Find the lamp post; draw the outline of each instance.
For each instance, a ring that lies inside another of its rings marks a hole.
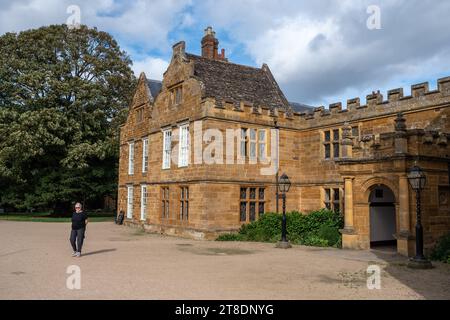
[[[412,188],[416,194],[416,225],[415,229],[416,239],[416,253],[415,257],[411,258],[409,262],[408,267],[418,269],[428,269],[432,267],[431,262],[424,256],[423,251],[423,229],[421,221],[421,192],[424,188],[426,184],[426,176],[422,169],[417,166],[412,167],[408,174],[408,180]]]
[[[287,249],[292,247],[288,241],[287,238],[286,212],[286,194],[289,190],[291,185],[291,183],[287,175],[284,173],[279,179],[278,183],[279,193],[281,193],[282,197],[282,207],[283,211],[282,222],[282,237],[281,241],[278,242],[276,246],[278,248]]]

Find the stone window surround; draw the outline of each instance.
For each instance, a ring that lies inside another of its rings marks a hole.
[[[178,125],[179,144],[178,157],[178,167],[180,168],[184,168],[189,166],[190,156],[190,129],[189,122],[184,122],[179,124]],[[185,135],[187,136],[183,136],[183,133],[187,134]]]
[[[134,197],[134,187],[132,184],[128,184],[130,185],[127,185],[127,207],[126,218],[129,219],[133,219],[133,215]]]
[[[128,140],[128,175],[134,175],[134,169],[135,151],[135,142],[134,140],[130,140],[129,142]]]
[[[161,220],[168,220],[170,217],[170,187],[168,186],[162,186],[160,187],[161,207]]]
[[[266,128],[256,128],[240,127],[238,152],[237,155],[237,159],[244,160],[249,159],[250,163],[255,163],[258,157],[260,161],[261,160],[266,160],[268,155],[268,133]],[[263,155],[260,154],[260,148],[263,144],[265,149]],[[264,140],[260,140],[260,132],[264,132]],[[256,137],[252,138],[251,132],[255,132],[255,136]],[[252,155],[252,145],[254,148],[254,155]],[[245,129],[245,137],[242,135]],[[243,156],[242,154],[244,149],[245,151]],[[245,147],[242,145],[245,144]]]
[[[182,221],[188,221],[189,219],[189,205],[190,195],[189,186],[182,185],[178,188],[180,188],[180,195],[179,220]]]
[[[342,186],[336,185],[329,185],[331,186],[327,186],[321,187],[321,200],[322,208],[327,208],[327,204],[329,204],[331,210],[335,210],[335,206],[337,202],[338,203],[339,207],[339,210],[342,214],[344,211],[344,190]],[[335,199],[335,190],[339,190],[339,200],[337,201]],[[330,190],[330,197],[328,200],[326,196],[327,190]]]
[[[142,138],[142,173],[144,173],[148,172],[149,162],[149,137],[147,136]]]
[[[260,216],[260,212],[259,208],[261,203],[264,207],[264,210],[262,214],[264,214],[267,207],[268,201],[266,200],[267,194],[266,195],[267,187],[262,185],[255,186],[253,185],[240,185],[239,188],[239,200],[238,204],[239,212],[238,217],[239,223],[243,224],[252,222],[257,220]],[[244,201],[246,204],[246,221],[241,220],[241,205]],[[251,220],[250,213],[250,203],[255,202],[255,220]],[[253,199],[250,198],[250,189],[256,189],[256,197]],[[241,198],[241,190],[246,188],[246,199]],[[260,189],[264,189],[264,198],[260,200]]]
[[[163,151],[162,164],[162,170],[166,170],[170,169],[171,165],[171,157],[172,133],[172,129],[171,127],[161,128],[163,137],[162,141],[163,143],[163,148],[162,153]]]
[[[146,213],[147,207],[148,192],[148,188],[147,184],[142,184],[141,187],[141,195],[140,200],[141,198],[140,208],[141,206],[140,219],[141,221],[145,221],[147,217],[147,211]]]

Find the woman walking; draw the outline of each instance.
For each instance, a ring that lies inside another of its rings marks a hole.
[[[81,257],[81,253],[84,239],[85,235],[86,226],[88,223],[88,216],[82,210],[82,206],[80,203],[76,203],[75,207],[75,211],[72,216],[72,228],[70,238],[70,242],[72,246],[73,250],[72,257]]]

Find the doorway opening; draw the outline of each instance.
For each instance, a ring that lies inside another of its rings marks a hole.
[[[397,242],[395,236],[397,229],[396,217],[395,196],[391,189],[383,185],[381,185],[373,188],[373,189],[369,196],[370,216],[370,247],[383,250],[384,251],[397,251]]]

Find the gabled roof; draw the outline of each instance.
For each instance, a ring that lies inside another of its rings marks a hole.
[[[154,100],[155,99],[161,91],[162,89],[162,82],[157,80],[147,80],[147,85]]]
[[[271,109],[277,108],[281,108],[286,110],[290,109],[289,104],[272,75],[268,67],[264,64],[262,68],[257,68],[246,66],[205,58],[195,55],[186,53],[186,57],[190,60],[194,62],[194,76],[202,82],[204,86],[204,97],[214,97],[218,103],[229,102],[238,103],[242,101],[246,101],[261,106],[265,106]]]
[[[295,112],[302,113],[308,113],[313,111],[314,107],[305,104],[294,102],[289,102],[289,103],[291,107]]]

